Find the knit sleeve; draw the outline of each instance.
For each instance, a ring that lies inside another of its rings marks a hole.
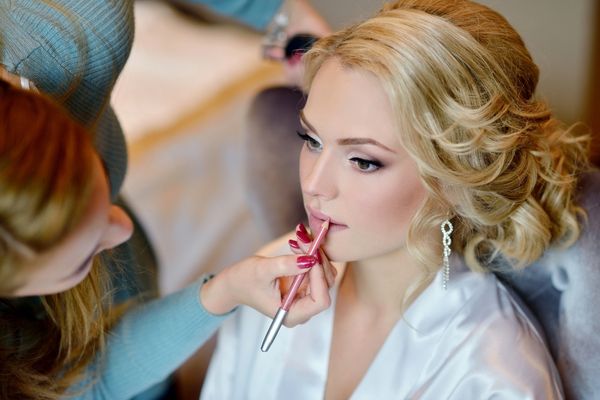
[[[106,353],[90,370],[99,378],[87,392],[80,399],[128,399],[140,393],[165,379],[212,336],[229,314],[218,316],[209,313],[200,302],[201,285],[207,280],[202,280],[168,296],[139,306],[127,313],[111,333],[107,343]]]
[[[188,4],[204,5],[217,13],[230,17],[255,28],[261,30],[265,29],[270,21],[282,4],[284,0],[181,0]]]

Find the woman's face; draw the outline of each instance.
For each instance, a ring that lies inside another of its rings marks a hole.
[[[354,261],[388,255],[404,246],[408,225],[419,206],[423,203],[426,193],[418,175],[416,164],[404,149],[399,140],[390,103],[378,80],[371,74],[358,70],[344,69],[334,58],[325,62],[314,78],[301,119],[306,132],[300,132],[305,140],[300,159],[300,176],[304,203],[312,231],[317,232],[324,218],[331,218],[331,225],[324,248],[328,256],[335,261]]]
[[[67,236],[59,243],[46,252],[32,256],[32,260],[25,273],[24,284],[13,294],[17,296],[42,295],[58,293],[74,287],[86,277],[92,266],[93,257],[101,251],[114,247],[124,242],[131,236],[133,229],[132,222],[125,212],[120,208],[111,204],[107,179],[100,160],[96,156],[95,163],[95,185],[88,205],[81,220]]]

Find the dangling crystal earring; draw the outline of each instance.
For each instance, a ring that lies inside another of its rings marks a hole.
[[[446,290],[450,277],[450,272],[449,257],[451,253],[451,249],[450,246],[452,242],[450,234],[453,232],[453,226],[450,220],[445,220],[441,225],[442,238],[443,250],[443,261],[442,265],[443,271],[443,279],[442,281],[443,289]]]

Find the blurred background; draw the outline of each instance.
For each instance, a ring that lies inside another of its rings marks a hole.
[[[126,133],[130,154],[129,170],[124,191],[155,244],[161,268],[161,289],[165,294],[176,290],[206,271],[215,271],[254,252],[265,240],[248,210],[244,191],[243,170],[243,151],[246,113],[250,100],[261,89],[284,82],[281,65],[260,59],[261,33],[223,20],[203,10],[182,10],[163,1],[138,0],[136,4],[136,31],[132,54],[115,88],[112,102]],[[596,0],[486,0],[482,2],[501,12],[522,35],[541,71],[538,95],[547,100],[559,118],[568,123],[584,121],[600,134],[600,3]],[[369,16],[381,6],[381,0],[314,0],[313,4],[335,29]],[[191,388],[186,399],[198,396]]]

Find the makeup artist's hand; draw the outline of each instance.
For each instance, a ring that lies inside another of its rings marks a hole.
[[[304,225],[301,223],[296,226],[295,234],[297,239],[288,241],[289,248],[294,253],[298,255],[302,255],[307,253],[312,243],[311,236]],[[335,279],[337,275],[337,270],[329,261],[323,251],[319,248],[317,255],[317,261],[323,268],[323,270],[328,286],[331,287],[335,284]],[[293,281],[293,278],[284,277],[279,279],[282,292],[286,294]],[[310,288],[307,281],[305,280],[297,291],[301,295],[305,295],[309,293]]]
[[[298,34],[304,35],[308,34],[318,38],[329,35],[332,31],[331,28],[327,22],[308,0],[287,0],[284,6],[288,14],[289,21],[285,31],[287,39],[286,41]],[[284,73],[288,84],[295,86],[301,87],[303,83],[304,71],[304,67],[299,53],[298,56],[279,58],[283,61]]]
[[[286,318],[285,325],[289,327],[305,322],[315,315],[329,307],[331,303],[329,292],[330,281],[327,277],[322,266],[315,263],[312,267],[304,268],[296,261],[303,256],[287,255],[286,256],[270,257],[253,256],[239,262],[225,269],[204,285],[200,293],[201,301],[207,311],[216,314],[224,314],[240,304],[249,306],[272,318],[281,304],[282,294],[278,278],[293,276],[303,273],[309,269],[307,277],[307,289],[298,294]],[[328,276],[334,276],[335,272],[329,271]]]
[[[289,23],[286,30],[288,37],[290,37],[298,33],[309,33],[319,37],[325,36],[331,33],[331,28],[327,22],[312,5],[308,0],[288,0],[289,4]]]
[[[309,251],[312,243],[312,236],[308,231],[303,223],[299,223],[295,229],[296,239],[288,241],[289,248],[293,253],[298,255],[305,254]],[[325,270],[330,287],[334,283],[337,271],[327,258],[324,252],[319,247],[317,259],[320,264],[328,267]]]

